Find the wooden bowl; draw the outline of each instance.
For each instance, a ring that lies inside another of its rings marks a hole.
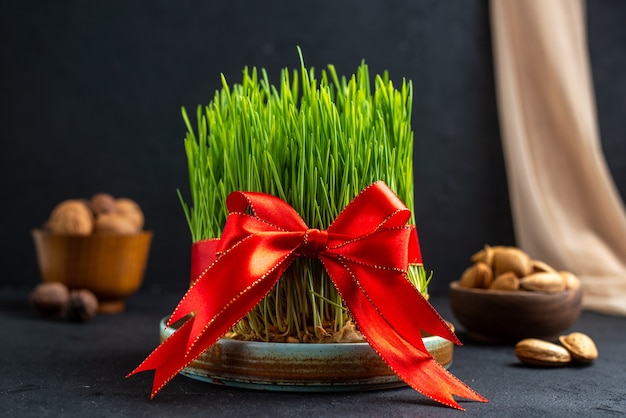
[[[573,325],[580,315],[582,303],[582,288],[574,289],[551,294],[545,293],[525,291],[504,291],[468,288],[459,286],[457,282],[452,282],[449,287],[449,301],[452,312],[471,338],[484,343],[513,344],[524,338],[538,338],[548,340],[555,340],[564,331]]]
[[[125,299],[139,289],[143,280],[153,233],[149,231],[131,234],[96,233],[86,236],[52,234],[42,230],[33,230],[32,234],[34,241],[39,269],[43,281],[64,283],[71,289],[88,289],[98,297],[100,313],[116,313],[125,310]]]

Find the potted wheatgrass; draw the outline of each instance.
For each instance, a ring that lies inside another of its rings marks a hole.
[[[220,236],[227,216],[226,199],[229,193],[236,190],[263,192],[276,196],[288,202],[311,228],[325,229],[360,191],[375,181],[382,180],[393,190],[409,209],[413,209],[413,135],[411,124],[412,84],[404,80],[397,90],[386,73],[375,77],[373,94],[368,67],[363,62],[351,78],[339,77],[331,64],[317,80],[313,69],[307,70],[303,64],[299,72],[282,69],[278,89],[271,85],[265,70],[244,69],[242,83],[230,86],[222,75],[222,86],[208,106],[197,108],[197,125],[193,125],[184,108],[183,115],[188,130],[185,140],[192,205],[188,205],[181,199],[194,242]],[[286,341],[319,342],[340,331],[349,320],[349,313],[319,260],[297,259],[271,293],[232,329],[231,337],[245,340],[282,342]],[[429,278],[421,264],[409,268],[409,279],[426,298]]]
[[[485,400],[445,370],[452,361],[453,343],[460,343],[451,329],[426,300],[429,277],[422,265],[413,220],[413,133],[411,127],[412,83],[405,81],[396,89],[386,72],[371,79],[364,62],[350,78],[340,77],[331,64],[318,75],[306,68],[300,53],[301,69],[281,71],[278,87],[271,84],[265,70],[244,69],[241,83],[230,85],[222,75],[222,86],[207,106],[198,107],[195,124],[183,108],[187,132],[185,140],[191,196],[190,205],[180,196],[193,238],[191,286],[171,316],[162,320],[161,345],[130,374],[155,369],[152,397],[178,373],[213,383],[272,390],[329,391],[395,387],[407,384],[428,397],[449,406],[460,408],[451,395],[480,400]]]

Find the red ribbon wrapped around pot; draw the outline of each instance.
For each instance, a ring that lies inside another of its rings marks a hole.
[[[177,331],[154,350],[130,375],[155,369],[152,398],[176,375],[210,347],[267,295],[295,257],[315,257],[320,260],[369,344],[400,378],[415,390],[440,403],[460,409],[452,395],[479,401],[487,401],[437,363],[424,347],[421,330],[442,337],[460,345],[460,341],[432,306],[407,279],[408,265],[422,263],[415,227],[407,224],[411,213],[395,194],[382,182],[376,182],[365,189],[348,205],[325,231],[310,229],[292,207],[277,197],[257,192],[232,192],[227,199],[228,216],[221,239],[200,241],[194,244],[192,255],[192,284],[168,320],[168,325],[190,316]]]

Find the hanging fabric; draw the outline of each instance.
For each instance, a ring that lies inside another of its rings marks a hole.
[[[504,154],[517,244],[535,258],[544,260],[558,269],[572,271],[580,277],[584,289],[583,307],[604,313],[626,315],[626,211],[607,166],[600,143],[585,26],[585,4],[583,0],[491,0],[491,18],[497,95]]]

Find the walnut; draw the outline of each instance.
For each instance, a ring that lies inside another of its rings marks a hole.
[[[51,214],[47,225],[50,232],[57,234],[84,235],[88,235],[92,233],[94,223],[94,219],[91,210],[84,201],[75,199],[68,199],[58,204],[53,210]]]
[[[131,199],[127,198],[118,198],[116,201],[117,208],[116,209],[116,213],[121,215],[126,218],[130,220],[135,227],[137,231],[142,231],[144,224],[144,216],[142,211],[140,207],[136,202]]]
[[[70,293],[67,286],[59,282],[43,282],[36,286],[29,296],[29,303],[40,316],[48,318],[59,318],[64,316],[70,299]]]
[[[86,289],[82,289],[80,290],[71,290],[70,297],[66,317],[69,321],[85,322],[89,320],[98,313],[98,301],[95,295],[90,291]]]
[[[102,213],[96,218],[95,225],[95,232],[101,232],[123,234],[132,234],[140,232],[130,218],[123,216],[116,212],[112,213]]]
[[[98,193],[93,195],[90,201],[90,205],[93,213],[97,216],[103,213],[110,213],[115,211],[117,206],[115,198],[111,195],[107,193]]]

